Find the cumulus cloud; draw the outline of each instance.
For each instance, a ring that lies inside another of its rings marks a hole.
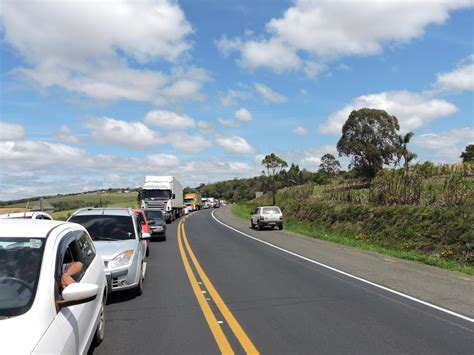
[[[144,122],[148,125],[153,125],[161,128],[178,130],[191,128],[195,126],[196,124],[194,119],[184,114],[178,114],[174,112],[168,111],[158,110],[154,110],[147,113],[145,117]]]
[[[145,158],[146,164],[150,169],[154,169],[176,167],[180,165],[180,161],[179,158],[174,155],[168,154],[153,154],[146,157]]]
[[[220,146],[222,146],[225,151],[229,153],[243,154],[247,154],[254,153],[255,149],[243,138],[238,136],[233,136],[229,137],[225,137],[217,138],[216,141]]]
[[[213,146],[212,141],[204,137],[196,135],[191,135],[180,133],[174,133],[166,136],[166,141],[175,149],[181,152],[194,153],[200,152],[208,149]]]
[[[408,131],[419,128],[434,120],[451,115],[457,111],[457,107],[451,103],[441,99],[435,99],[422,94],[406,91],[392,91],[369,95],[359,96],[340,110],[331,115],[320,127],[321,133],[337,135],[341,133],[342,126],[349,116],[351,111],[363,108],[375,108],[384,110],[388,113],[397,117],[399,122],[401,131]]]
[[[286,97],[272,90],[272,89],[265,85],[260,83],[255,83],[254,86],[257,91],[266,101],[279,104],[284,103],[288,100]]]
[[[292,158],[300,162],[301,167],[310,170],[315,171],[319,169],[319,165],[321,164],[321,160],[322,156],[328,153],[334,155],[339,160],[338,155],[336,147],[333,145],[326,145],[321,147],[317,148],[310,149],[302,151],[293,152]]]
[[[161,137],[155,132],[151,130],[141,122],[129,122],[106,117],[102,117],[98,118],[89,118],[86,122],[85,126],[92,130],[91,136],[95,142],[102,144],[108,144],[122,146],[134,149],[140,149],[155,144],[161,143]]]
[[[418,147],[423,150],[424,156],[435,162],[455,162],[460,160],[460,155],[468,144],[474,144],[474,128],[470,127],[464,127],[466,128],[454,129],[449,131],[438,133],[431,133],[419,135],[414,137],[413,142]]]
[[[301,126],[299,126],[295,128],[292,132],[297,135],[302,136],[308,135],[309,133],[307,129]]]
[[[3,122],[0,121],[0,141],[14,141],[22,139],[25,135],[26,133],[24,127],[18,124]]]
[[[71,132],[70,128],[66,125],[61,125],[60,129],[52,135],[57,140],[61,142],[73,144],[76,144],[80,142],[80,139],[76,136],[72,135]]]
[[[437,79],[435,84],[435,88],[444,91],[474,91],[474,54],[465,60],[456,68],[450,72],[442,73],[437,74]]]
[[[309,63],[323,63],[342,56],[359,55],[371,55],[380,53],[385,44],[404,43],[423,36],[426,26],[445,23],[451,11],[473,5],[471,0],[448,1],[438,0],[426,2],[395,1],[363,2],[357,1],[299,0],[286,10],[282,17],[271,19],[266,25],[267,35],[247,39],[222,37],[217,43],[219,50],[226,55],[237,51],[240,55],[239,64],[250,69],[261,67],[267,67],[279,72],[290,70],[305,70],[308,66],[306,58],[310,58]]]
[[[229,106],[237,104],[239,100],[244,100],[249,98],[250,94],[247,91],[229,89],[225,94],[220,93],[220,101],[221,105],[225,106]]]
[[[240,127],[243,122],[247,122],[253,120],[253,117],[251,113],[246,109],[242,107],[234,113],[234,119],[217,118],[218,122],[222,124],[224,126],[236,128],[234,127]]]
[[[158,104],[171,103],[186,99],[200,99],[204,96],[200,92],[203,82],[207,80],[207,73],[201,69],[193,68],[183,69],[175,66],[167,73],[150,70],[133,68],[127,63],[131,59],[143,65],[161,59],[174,64],[191,46],[187,38],[192,32],[191,26],[187,21],[182,10],[176,2],[165,0],[145,0],[137,4],[124,0],[110,2],[98,2],[90,3],[74,2],[12,1],[2,4],[2,23],[6,41],[22,55],[29,66],[18,68],[14,71],[43,88],[61,87],[73,92],[100,100],[123,100],[146,101]]]

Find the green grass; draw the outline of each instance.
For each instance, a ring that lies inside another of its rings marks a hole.
[[[360,249],[379,253],[385,255],[402,259],[414,261],[449,270],[461,272],[470,275],[474,275],[474,267],[468,265],[464,266],[453,261],[443,259],[433,256],[424,254],[414,251],[404,251],[383,247],[359,240],[355,239],[355,236],[329,230],[329,229],[316,227],[308,222],[298,221],[293,218],[285,218],[284,227],[286,230],[307,236],[332,242]],[[236,216],[243,219],[248,220],[251,212],[253,208],[240,204],[233,204],[230,211]]]

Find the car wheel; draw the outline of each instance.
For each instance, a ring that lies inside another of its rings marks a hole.
[[[165,234],[162,238],[162,241],[166,241],[166,236]]]
[[[257,222],[257,228],[260,232],[262,230],[262,226],[261,226],[260,222]]]
[[[253,220],[250,221],[251,227],[253,230],[255,227],[254,222],[253,224]]]
[[[146,254],[145,254],[147,258],[149,256],[150,252],[150,247],[151,246],[147,245]]]
[[[142,274],[143,274],[143,264],[140,270],[140,277],[139,282],[137,286],[134,290],[135,295],[137,296],[141,296],[143,293],[143,288],[144,278]]]
[[[283,230],[283,225],[280,225],[278,226],[279,230]]]
[[[103,340],[105,335],[105,308],[106,298],[104,295],[103,299],[99,313],[99,323],[98,323],[94,337],[93,342],[95,346],[99,345]]]

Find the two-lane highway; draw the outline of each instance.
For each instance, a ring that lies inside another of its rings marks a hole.
[[[257,353],[385,353],[472,354],[474,347],[473,322],[440,311],[281,251],[246,237],[215,221],[209,211],[201,211],[168,226],[167,242],[153,243],[149,260],[143,297],[131,298],[127,295],[111,295],[107,308],[106,339],[94,352],[99,354],[124,353]]]

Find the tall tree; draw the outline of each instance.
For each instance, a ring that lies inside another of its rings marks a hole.
[[[396,161],[397,155],[399,151],[399,126],[397,118],[389,114],[383,110],[365,108],[352,111],[342,128],[342,136],[336,145],[340,156],[347,156],[352,158],[351,166],[359,175],[370,179],[374,177],[378,171],[382,169],[384,164],[389,164]]]
[[[271,177],[272,185],[272,204],[275,205],[275,198],[276,190],[275,179],[275,175],[283,169],[283,168],[288,166],[286,161],[282,159],[273,153],[270,154],[265,156],[261,163],[263,165],[266,167],[268,175],[269,176]]]
[[[321,163],[319,166],[319,171],[325,174],[330,176],[335,175],[339,172],[341,166],[340,165],[339,161],[331,154],[327,153],[328,154],[323,155],[321,159]]]
[[[460,157],[462,158],[463,163],[470,162],[474,162],[474,144],[471,144],[467,145],[464,152],[462,152]]]
[[[399,151],[397,161],[397,165],[400,161],[402,157],[404,160],[404,167],[405,171],[408,171],[409,165],[410,162],[418,156],[413,152],[409,151],[407,146],[414,134],[413,132],[409,132],[404,135],[399,135]]]

